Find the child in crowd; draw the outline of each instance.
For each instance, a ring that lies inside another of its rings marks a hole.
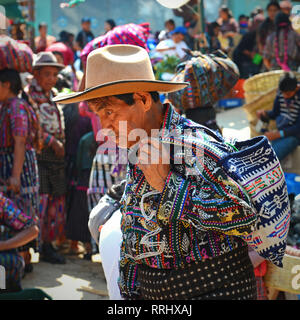
[[[274,104],[273,110],[270,111],[260,110],[257,113],[258,118],[266,122],[267,122],[271,119],[276,120],[277,130],[264,132],[265,134],[270,141],[280,161],[283,159],[289,154],[298,146],[300,137],[299,131],[300,123],[300,88],[296,76],[291,72],[286,72],[281,78],[279,82],[279,89]]]

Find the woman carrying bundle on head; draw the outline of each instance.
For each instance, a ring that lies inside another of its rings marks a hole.
[[[265,47],[263,55],[264,57],[264,63],[265,67],[269,70],[274,70],[281,69],[285,71],[289,71],[292,70],[297,71],[300,65],[300,35],[292,28],[291,23],[289,16],[281,12],[276,15],[275,22],[275,31],[267,38]]]

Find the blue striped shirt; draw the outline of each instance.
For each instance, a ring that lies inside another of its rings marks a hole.
[[[278,93],[274,102],[273,110],[267,112],[270,119],[276,120],[277,128],[279,130],[283,130],[284,134],[284,137],[293,136],[300,138],[300,88],[293,97],[289,99],[285,99],[280,91]]]

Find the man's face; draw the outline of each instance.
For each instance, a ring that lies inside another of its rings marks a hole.
[[[179,43],[180,42],[184,39],[184,35],[180,33],[176,33],[172,35],[172,39],[175,43]]]
[[[218,26],[214,28],[214,35],[217,36],[219,35],[220,31],[220,26],[219,28]]]
[[[286,99],[290,99],[295,95],[298,90],[298,88],[292,91],[286,91],[282,92],[283,97]]]
[[[268,15],[270,19],[274,21],[276,15],[279,11],[277,7],[272,5],[273,6],[270,6],[267,12],[268,12]]]
[[[144,126],[145,114],[146,113],[141,105],[141,101],[139,99],[135,99],[135,103],[131,106],[120,100],[114,97],[109,97],[109,103],[99,110],[97,113],[100,118],[101,124],[102,129],[112,130],[115,136],[111,136],[111,139],[114,140],[117,145],[122,148],[130,147],[140,140],[139,134],[142,130]],[[95,108],[92,103],[90,103],[92,108]]]
[[[171,23],[167,23],[166,22],[165,27],[168,31],[169,32],[175,29],[175,26]]]
[[[283,7],[282,9],[281,7],[281,11],[287,15],[289,15],[290,16],[292,8],[287,7]]]
[[[43,37],[45,37],[47,34],[47,26],[41,26],[39,30],[40,35]]]
[[[90,31],[91,23],[87,21],[85,22],[83,22],[82,25],[82,29],[85,31]]]
[[[10,91],[10,83],[8,82],[0,82],[0,102],[2,102],[6,100],[8,95],[9,95]]]
[[[39,69],[34,71],[34,77],[37,81],[38,85],[44,90],[42,91],[48,92],[54,87],[58,79],[58,77],[59,69],[56,67],[46,66],[48,67],[43,67]]]

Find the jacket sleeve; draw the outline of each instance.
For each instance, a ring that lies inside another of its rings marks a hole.
[[[216,165],[214,167],[207,165],[203,165],[202,170],[199,170],[201,161],[195,160],[194,168],[198,168],[198,175],[202,178],[198,179],[184,178],[172,170],[169,172],[159,204],[157,217],[160,222],[167,224],[172,220],[177,219],[185,221],[204,231],[213,231],[220,232],[227,235],[239,236],[241,237],[252,233],[257,218],[256,213],[249,197],[245,190],[236,182],[228,176],[222,168]]]
[[[275,120],[278,115],[279,117],[280,111],[280,105],[279,100],[279,96],[277,93],[277,95],[274,102],[273,109],[269,111],[267,111],[267,114],[269,118]]]

